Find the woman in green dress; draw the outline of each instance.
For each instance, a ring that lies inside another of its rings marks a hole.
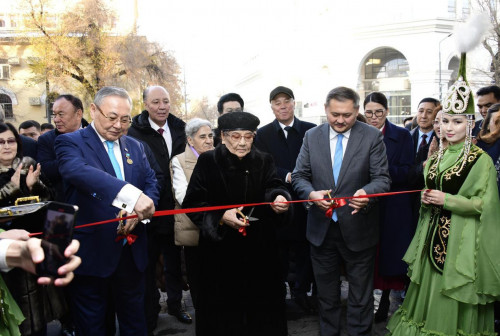
[[[443,107],[441,134],[449,142],[449,146],[430,157],[424,171],[427,189],[422,193],[422,204],[417,231],[403,259],[409,264],[408,273],[411,281],[404,303],[386,326],[391,335],[437,335],[441,336],[472,335],[494,335],[494,323],[493,302],[500,299],[500,245],[498,241],[500,234],[500,206],[494,165],[488,154],[471,143],[471,133],[474,123],[474,105],[471,92],[465,78],[465,54],[462,54],[460,78],[452,87]]]

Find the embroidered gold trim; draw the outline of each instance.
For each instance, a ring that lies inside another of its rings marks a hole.
[[[471,150],[469,154],[466,158],[462,157],[461,156],[457,162],[444,174],[444,178],[445,180],[449,180],[454,176],[452,175],[460,176],[461,173],[466,163],[470,163],[473,162],[482,151],[480,148],[476,147]]]
[[[434,246],[433,250],[435,255],[434,256],[435,262],[438,264],[444,265],[446,257],[447,251],[447,242],[450,228],[451,220],[445,216],[441,216],[438,226],[438,235],[440,242]]]

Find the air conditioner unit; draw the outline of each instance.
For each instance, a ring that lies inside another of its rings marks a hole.
[[[19,57],[9,57],[8,62],[8,64],[13,65],[20,65],[20,61]]]
[[[41,101],[40,97],[29,97],[29,104],[32,106],[37,106],[41,105]]]

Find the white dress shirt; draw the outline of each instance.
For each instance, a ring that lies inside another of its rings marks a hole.
[[[333,169],[335,152],[337,143],[338,136],[337,138],[338,133],[330,127],[329,130],[330,146],[330,150],[332,166],[332,171]],[[345,153],[350,135],[351,129],[349,129],[349,130],[343,133],[342,145],[343,153],[342,157],[343,155],[344,157]]]
[[[125,209],[128,213],[132,213],[139,198],[142,193],[142,191],[131,184],[127,183],[119,192],[116,196],[112,203],[112,205],[120,209]],[[125,176],[123,166],[123,160],[120,149],[120,145],[118,140],[114,141],[113,151],[116,159],[120,167],[121,173],[123,178],[125,179]],[[101,136],[97,131],[94,126],[94,122],[92,122],[91,125],[94,129],[99,137],[107,153],[108,152],[108,148],[105,142],[107,140]]]
[[[151,127],[156,131],[158,131],[158,129],[162,128],[164,131],[162,135],[165,140],[168,150],[169,156],[171,159],[172,155],[172,138],[171,133],[169,129],[167,121],[162,127],[161,127],[152,121],[152,120],[149,116],[148,119]]]

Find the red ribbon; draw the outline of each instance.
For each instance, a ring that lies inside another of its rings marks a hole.
[[[210,211],[231,209],[241,207],[250,207],[266,205],[270,205],[275,202],[261,202],[259,203],[238,204],[214,206],[180,209],[166,210],[156,211],[152,217],[157,217],[169,215]],[[370,198],[412,193],[420,192],[423,190],[412,190],[408,191],[405,191],[382,193],[346,197],[328,198],[309,200],[297,200],[278,202],[287,204],[322,201],[329,201],[344,202],[341,206],[346,205],[346,200],[358,198]],[[122,220],[124,221],[128,219],[137,218],[137,215],[130,215],[132,216],[114,218],[97,222],[75,226],[74,229],[78,229],[88,227],[105,224]],[[28,234],[31,237],[43,234],[40,232]]]
[[[332,201],[330,206],[328,210],[324,213],[327,218],[331,218],[333,214],[334,209],[341,207],[347,204],[346,200],[342,198],[341,199],[335,200]]]
[[[135,242],[138,237],[137,235],[132,234],[129,234],[125,235],[118,235],[115,240],[115,242],[121,241],[122,239],[126,239],[127,243],[130,245],[131,245]]]

